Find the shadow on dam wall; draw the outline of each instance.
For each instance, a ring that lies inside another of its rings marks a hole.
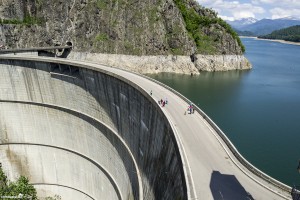
[[[13,158],[8,159],[5,153],[0,158],[4,168],[8,170],[10,177],[24,173],[29,176],[30,182],[39,184],[37,188],[41,195],[57,193],[67,199],[82,199],[75,190],[87,195],[91,199],[138,199],[142,196],[146,199],[187,199],[187,191],[181,159],[175,137],[168,121],[154,100],[138,87],[127,80],[121,80],[111,75],[90,69],[54,63],[14,60],[0,60],[0,133],[1,139],[0,152],[12,151],[21,157],[16,163]],[[21,161],[26,161],[26,165],[19,167],[13,166]],[[68,190],[62,189],[63,184]]]

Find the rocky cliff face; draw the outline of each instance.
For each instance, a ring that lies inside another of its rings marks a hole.
[[[72,0],[68,1],[60,0],[2,0],[0,3],[0,43],[7,48],[19,48],[41,46],[63,45],[70,41],[73,45],[73,51],[78,52],[147,56],[158,55],[182,55],[188,56],[198,54],[229,55],[241,55],[243,51],[241,45],[231,32],[221,23],[219,23],[215,12],[200,6],[192,0],[154,0],[148,1],[142,0],[138,1],[132,0]],[[187,12],[195,16],[198,24],[195,29],[190,29],[188,25],[191,23],[185,14]]]
[[[83,51],[105,53],[139,55],[165,55],[169,54],[184,55],[190,55],[193,53],[201,52],[201,48],[198,47],[186,28],[186,24],[180,9],[173,0],[156,0],[148,1],[142,0],[138,1],[130,0],[72,0],[68,1],[58,0],[2,0],[0,3],[0,16],[2,20],[1,31],[2,38],[2,43],[9,47],[47,46],[55,44],[64,44],[68,41],[71,41],[77,51]],[[216,22],[200,28],[201,35],[206,37],[207,42],[216,40],[213,45],[214,50],[214,54],[241,54],[242,52],[240,47],[230,34],[221,26]],[[203,8],[192,1],[182,1],[187,9],[191,9],[198,13],[199,16],[206,16],[210,18],[216,18],[215,14],[209,10]],[[19,20],[14,23],[13,20]]]
[[[73,0],[69,1],[57,0],[45,1],[47,0],[15,0],[13,1],[3,1],[1,6],[2,10],[1,15],[1,19],[19,19],[22,21],[27,15],[42,22],[38,24],[22,25],[8,24],[2,25],[2,35],[6,38],[3,42],[7,46],[11,47],[40,46],[47,46],[57,44],[64,44],[69,40],[73,43],[75,50],[80,51],[96,52],[120,54],[149,55],[155,55],[172,53],[173,51],[177,53],[190,53],[193,46],[193,42],[188,36],[180,13],[172,1],[159,1],[105,0]]]

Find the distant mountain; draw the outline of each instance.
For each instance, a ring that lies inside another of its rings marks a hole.
[[[243,18],[243,19],[232,21],[227,21],[228,25],[229,24],[236,29],[241,30],[246,26],[254,23],[260,20],[253,18]]]
[[[294,26],[287,28],[275,31],[274,31],[270,34],[263,36],[259,36],[259,38],[270,39],[278,39],[288,41],[296,42],[300,42],[300,25],[295,25],[297,26]]]
[[[235,29],[236,33],[240,36],[252,36],[250,37],[256,36],[253,32],[247,31],[242,31]]]
[[[276,30],[286,28],[291,26],[300,25],[300,19],[299,19],[288,17],[289,18],[273,19],[275,20],[269,19],[265,19],[259,20],[253,23],[245,24],[243,23],[246,23],[241,21],[243,20],[230,21],[232,22],[228,21],[228,22],[232,27],[242,34],[244,31],[251,32],[256,36],[269,34]]]
[[[300,18],[291,16],[290,17],[280,18],[283,19],[292,20],[296,20],[300,21]]]

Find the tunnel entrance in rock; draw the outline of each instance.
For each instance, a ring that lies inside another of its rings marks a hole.
[[[68,41],[67,43],[66,41],[66,45],[72,47],[73,46],[72,42]]]

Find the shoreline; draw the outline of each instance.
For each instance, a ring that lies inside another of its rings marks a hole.
[[[268,41],[277,42],[285,44],[289,44],[293,45],[300,46],[300,42],[294,42],[282,40],[274,39],[266,39],[260,38],[253,36],[238,36],[241,38],[252,38],[257,40],[261,40]]]
[[[242,55],[209,55],[195,54],[194,62],[190,56],[165,55],[149,56],[138,56],[132,55],[112,54],[94,53],[84,52],[76,52],[72,51],[68,57],[69,59],[80,60],[84,60],[123,69],[137,73],[144,74],[155,74],[165,72],[175,73],[182,74],[199,74],[203,71],[221,71],[238,70],[251,69],[251,63]]]
[[[254,39],[258,37],[252,36],[239,36],[239,38],[254,38]]]

